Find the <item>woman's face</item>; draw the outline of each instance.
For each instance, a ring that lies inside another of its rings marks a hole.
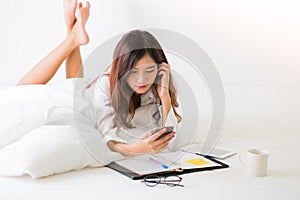
[[[136,64],[131,70],[127,79],[128,84],[132,89],[135,93],[140,94],[146,93],[148,91],[155,80],[158,70],[158,66],[149,54],[145,54]]]

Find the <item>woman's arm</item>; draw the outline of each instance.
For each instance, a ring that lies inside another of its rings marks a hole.
[[[159,82],[158,83],[157,91],[161,101],[162,107],[162,125],[164,126],[166,122],[168,115],[169,112],[171,108],[171,98],[169,92],[169,83],[170,77],[169,79],[170,69],[170,65],[166,63],[162,62],[160,65],[158,73],[158,76],[161,76],[161,78]]]
[[[160,85],[158,85],[157,91],[159,95],[161,102],[161,107],[162,125],[165,126],[172,126],[174,127],[174,131],[176,132],[178,127],[178,121],[174,112],[172,109],[170,93],[169,92],[170,71],[170,65],[166,63],[161,63],[160,66],[158,75],[161,75],[161,78]],[[180,148],[180,141],[182,136],[180,134],[176,134],[175,138],[169,143],[168,148],[171,151],[176,150],[179,146]]]
[[[165,126],[168,116],[169,113],[171,108],[171,100],[170,96],[165,97],[167,98],[161,99],[162,107],[162,125]]]
[[[168,145],[171,140],[174,136],[175,133],[169,134],[166,136],[162,138],[157,140],[157,138],[163,134],[166,130],[166,128],[165,128],[152,135],[152,132],[147,133],[144,137],[136,141],[135,143],[129,144],[118,142],[113,140],[108,142],[108,146],[110,147],[112,151],[118,152],[125,156],[134,156],[151,153],[157,153],[165,149]]]

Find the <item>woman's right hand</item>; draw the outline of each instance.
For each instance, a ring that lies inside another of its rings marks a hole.
[[[171,139],[174,137],[175,133],[176,132],[173,132],[164,137],[160,139],[156,139],[158,138],[164,133],[165,133],[167,129],[165,128],[164,128],[157,132],[158,133],[153,134],[153,131],[149,131],[145,136],[135,142],[136,143],[131,144],[131,152],[127,152],[130,154],[135,155],[151,153],[156,153],[160,152],[165,149],[168,145]]]
[[[159,138],[168,129],[164,128],[159,131],[153,135],[153,131],[150,131],[145,135],[134,143],[130,144],[126,144],[115,141],[110,141],[108,144],[109,146],[113,151],[118,152],[124,155],[125,156],[135,156],[145,154],[154,153],[158,153],[165,149],[168,145],[171,139],[175,136],[175,132],[173,132],[164,137],[160,139],[156,139]]]

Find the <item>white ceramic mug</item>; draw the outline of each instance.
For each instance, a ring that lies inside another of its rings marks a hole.
[[[267,176],[268,166],[268,160],[269,154],[266,150],[253,148],[255,149],[249,149],[247,153],[247,164],[246,168],[247,174],[254,176]]]

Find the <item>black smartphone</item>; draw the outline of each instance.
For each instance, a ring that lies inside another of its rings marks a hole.
[[[165,132],[156,139],[157,140],[158,140],[164,137],[173,132],[173,126],[166,126],[168,127],[159,128],[154,130],[152,134],[153,135],[164,128],[168,129],[165,131],[167,132]]]

